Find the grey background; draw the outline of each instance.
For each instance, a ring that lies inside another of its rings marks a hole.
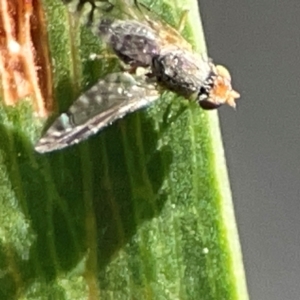
[[[234,82],[234,86],[242,95],[236,112],[223,106],[220,110],[221,124],[233,194],[247,277],[250,299],[279,300],[300,300],[300,215],[300,190],[299,186],[300,170],[300,0],[278,0],[200,0],[200,7],[209,53],[215,62],[227,65],[231,72]]]

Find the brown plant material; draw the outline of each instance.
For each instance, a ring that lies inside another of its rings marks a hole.
[[[52,77],[48,45],[47,32],[42,5],[39,0],[1,0],[0,13],[0,73],[2,84],[2,91],[4,103],[8,105],[14,105],[22,98],[30,96],[34,103],[34,107],[39,116],[46,116],[52,111],[53,107]]]

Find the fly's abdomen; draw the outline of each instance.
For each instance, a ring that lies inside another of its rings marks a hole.
[[[150,67],[153,56],[158,54],[159,50],[159,46],[157,34],[148,26],[142,23],[132,20],[117,20],[105,19],[100,21],[95,30],[97,35],[101,36],[104,41],[124,63],[136,67]]]

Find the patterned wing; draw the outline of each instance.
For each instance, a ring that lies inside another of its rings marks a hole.
[[[64,148],[77,143],[86,139],[111,123],[127,114],[135,111],[153,102],[158,99],[160,94],[156,89],[155,85],[148,83],[144,76],[133,76],[126,72],[121,73],[114,73],[110,74],[103,79],[99,81],[75,101],[68,111],[60,115],[45,133],[35,146],[36,151],[42,153],[48,152]]]

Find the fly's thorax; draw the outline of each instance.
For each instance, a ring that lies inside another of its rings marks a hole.
[[[199,87],[204,85],[212,70],[212,65],[208,59],[201,56],[196,53],[172,47],[174,48],[164,49],[159,54],[153,57],[152,64],[152,72],[159,84],[165,88],[174,92],[188,99],[196,98],[198,93]]]
[[[136,67],[148,67],[151,65],[152,57],[158,53],[159,49],[157,34],[147,25],[133,20],[120,20],[102,19],[99,23],[95,31],[96,34],[101,36],[106,43],[120,59],[123,63]]]

